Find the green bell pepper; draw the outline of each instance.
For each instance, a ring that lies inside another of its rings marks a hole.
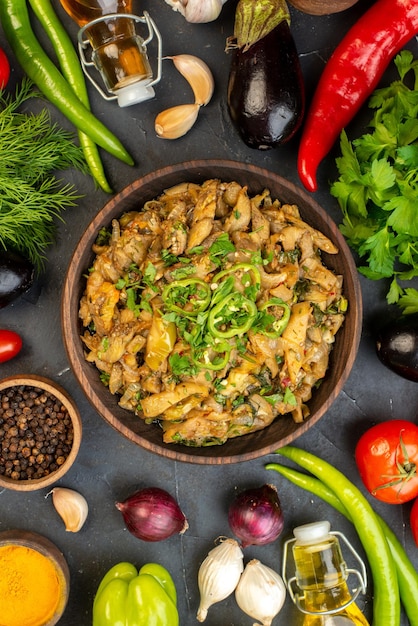
[[[162,566],[157,563],[147,563],[138,571],[132,563],[122,562],[112,567],[105,575],[99,585],[93,604],[93,626],[178,626],[179,618],[176,604],[177,600],[176,588],[169,572]]]

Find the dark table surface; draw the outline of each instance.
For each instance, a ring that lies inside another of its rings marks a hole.
[[[77,460],[60,484],[80,491],[89,503],[89,517],[79,534],[67,533],[45,490],[24,494],[5,489],[0,492],[0,531],[19,528],[40,532],[56,543],[67,559],[71,573],[71,588],[69,601],[60,626],[88,626],[91,622],[92,601],[100,579],[111,565],[127,559],[139,566],[149,561],[159,561],[171,571],[177,587],[181,625],[194,626],[199,599],[197,584],[197,569],[218,536],[231,535],[227,523],[227,505],[238,490],[271,482],[277,486],[285,515],[285,527],[281,538],[270,546],[246,548],[245,561],[256,558],[277,570],[281,569],[283,540],[289,538],[295,525],[329,518],[333,529],[343,531],[363,557],[363,550],[353,526],[323,502],[294,487],[264,467],[275,455],[237,464],[206,466],[177,463],[139,448],[110,427],[90,405],[69,366],[61,336],[60,303],[62,284],[71,254],[88,223],[107,201],[109,196],[95,188],[90,178],[71,171],[64,176],[84,195],[77,206],[66,211],[56,245],[50,249],[45,269],[31,292],[0,311],[0,326],[19,332],[25,345],[16,359],[0,365],[0,377],[21,373],[39,374],[60,383],[74,397],[83,418],[83,440]],[[235,2],[228,0],[218,20],[209,24],[189,25],[181,15],[175,12],[162,0],[133,2],[133,12],[149,11],[162,33],[164,55],[192,53],[206,61],[213,71],[216,87],[212,102],[202,110],[196,125],[184,138],[170,142],[156,138],[153,119],[162,109],[192,100],[189,87],[168,61],[163,63],[163,78],[153,100],[122,109],[105,101],[89,86],[93,111],[114,131],[135,158],[135,167],[126,166],[103,153],[103,160],[116,193],[141,176],[160,167],[191,159],[226,158],[260,165],[298,184],[296,158],[299,135],[286,146],[262,153],[245,146],[231,125],[226,105],[226,88],[230,59],[224,51],[226,37],[232,34]],[[361,487],[352,452],[359,434],[374,423],[393,418],[417,421],[418,386],[389,371],[377,359],[374,349],[375,320],[394,314],[385,301],[386,285],[361,278],[364,301],[364,317],[361,343],[355,365],[344,388],[327,414],[294,443],[330,461]],[[114,504],[138,488],[151,485],[165,488],[176,497],[189,520],[188,532],[159,543],[144,543],[128,533]],[[310,16],[292,9],[292,28],[305,76],[308,103],[326,61],[344,33],[373,2],[360,0],[356,6],[334,16]],[[373,506],[393,529],[418,568],[418,551],[412,540],[409,523],[410,503],[402,506],[386,505],[373,500]],[[336,177],[335,160],[337,145],[319,168],[319,189],[314,198],[339,222],[341,215],[337,204],[329,192],[329,180]],[[233,596],[209,609],[207,625],[250,625],[253,621],[240,611]],[[352,138],[364,131],[369,116],[365,106],[347,130]],[[289,598],[275,623],[297,623],[298,614]],[[0,30],[0,43],[9,55],[12,67],[11,88],[23,76]],[[60,7],[58,0],[52,1],[75,42],[78,29]],[[372,585],[359,603],[371,619]],[[68,121],[48,104],[53,120],[70,129]],[[395,74],[391,66],[383,77],[386,84]],[[407,46],[417,56],[418,50],[416,39]],[[40,30],[35,28],[48,50],[48,44]],[[403,614],[402,625],[409,623]]]

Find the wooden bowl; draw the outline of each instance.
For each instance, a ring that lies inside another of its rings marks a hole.
[[[55,544],[42,535],[31,531],[17,529],[0,532],[0,548],[12,547],[19,546],[34,550],[47,559],[53,566],[58,580],[59,590],[57,594],[56,603],[52,615],[48,616],[47,621],[37,623],[36,626],[55,626],[63,615],[68,601],[70,588],[70,574],[67,562],[64,556]],[[21,583],[27,586],[34,581],[28,578],[27,582],[24,579]],[[42,576],[42,571],[37,570],[37,576]],[[2,577],[6,577],[6,573],[2,571]],[[20,576],[25,574],[19,571]],[[40,583],[40,577],[37,582]],[[0,607],[1,605],[1,596],[0,598]]]
[[[43,377],[35,375],[24,375],[11,376],[0,380],[0,397],[9,389],[23,386],[44,390],[56,398],[66,409],[71,419],[73,431],[73,439],[71,448],[63,463],[56,469],[39,478],[21,479],[17,479],[1,474],[0,475],[0,486],[17,491],[34,491],[48,486],[62,478],[68,471],[74,462],[77,456],[81,442],[82,432],[82,427],[81,418],[77,408],[74,402],[66,391],[53,381]],[[0,464],[2,464],[2,452],[0,449]],[[45,420],[46,416],[41,414],[39,418]],[[1,413],[0,415],[0,430],[1,428]],[[1,436],[0,441],[5,440]]]
[[[357,270],[349,248],[334,222],[311,196],[290,182],[273,173],[253,165],[223,160],[205,160],[178,164],[150,173],[127,187],[108,202],[92,221],[81,238],[72,256],[64,284],[61,313],[64,342],[71,366],[84,392],[100,415],[112,426],[127,438],[148,450],[172,459],[201,464],[217,464],[239,462],[259,457],[291,442],[314,425],[329,408],[344,386],[354,362],[361,334],[362,302]],[[93,259],[92,246],[100,229],[111,224],[112,218],[118,218],[123,212],[138,209],[147,201],[158,196],[166,189],[183,181],[200,183],[212,178],[248,185],[249,193],[256,194],[267,188],[273,197],[283,202],[297,204],[304,219],[332,239],[339,249],[338,255],[323,255],[326,265],[344,278],[344,293],[350,302],[345,322],[337,335],[331,355],[328,373],[309,403],[310,417],[302,423],[295,423],[290,415],[279,418],[263,430],[229,440],[223,445],[198,448],[163,443],[161,429],[140,419],[118,405],[118,400],[101,383],[98,371],[94,365],[86,362],[81,340],[82,326],[79,317],[79,303],[85,287],[85,275]]]

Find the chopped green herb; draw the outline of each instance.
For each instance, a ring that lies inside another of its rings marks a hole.
[[[171,274],[173,280],[179,280],[195,274],[196,272],[196,268],[192,265],[185,265],[182,267],[180,267],[172,271]]]
[[[144,283],[152,288],[154,287],[155,280],[157,272],[157,270],[153,264],[149,262],[145,270],[143,277],[143,281]]]
[[[169,362],[172,372],[176,376],[183,376],[188,375],[192,376],[196,374],[198,369],[194,366],[189,357],[185,355],[181,355],[177,353],[173,353],[169,358]]]
[[[104,227],[102,227],[99,231],[95,242],[97,246],[103,246],[108,245],[109,241],[111,237],[111,232],[108,228]]]
[[[212,262],[218,265],[221,265],[225,256],[226,256],[230,253],[235,251],[235,245],[230,241],[228,233],[223,233],[213,242],[209,249],[210,259],[211,257]]]

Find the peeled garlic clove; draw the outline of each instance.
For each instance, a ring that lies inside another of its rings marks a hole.
[[[247,563],[247,564],[235,590],[235,597],[238,605],[246,614],[255,619],[263,626],[270,626],[274,618],[280,611],[284,603],[286,596],[286,588],[282,579],[279,574],[256,559],[254,559]]]
[[[195,98],[195,103],[204,106],[208,104],[214,92],[214,80],[212,72],[206,63],[196,56],[188,54],[182,54],[173,56],[165,57],[172,60],[176,68],[189,83],[193,91]]]
[[[155,120],[155,130],[158,136],[165,139],[176,139],[186,134],[192,127],[196,121],[199,112],[200,106],[199,104],[186,104],[184,105],[178,105],[165,110],[158,114]]]
[[[243,553],[237,541],[233,539],[225,539],[207,554],[207,556],[200,566],[198,574],[198,585],[200,593],[200,603],[197,614],[197,620],[202,623],[206,618],[208,610],[212,605],[223,600],[233,592],[237,585],[243,570]]]
[[[57,512],[64,522],[66,531],[71,532],[78,532],[83,526],[88,514],[88,505],[86,499],[79,493],[71,489],[58,487],[56,487],[49,493],[52,493],[53,504]]]

